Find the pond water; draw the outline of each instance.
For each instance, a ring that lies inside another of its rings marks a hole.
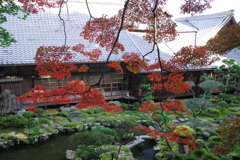
[[[65,155],[66,157],[66,150],[70,149],[74,149],[69,146],[69,142],[70,134],[59,134],[56,138],[51,138],[47,141],[46,142],[34,145],[24,145],[13,147],[9,149],[4,149],[0,150],[0,159],[3,160],[66,160]]]
[[[71,134],[61,133],[56,137],[55,138],[51,138],[47,141],[43,143],[32,145],[24,145],[8,148],[10,149],[0,149],[0,160],[66,160],[65,156],[66,154],[66,150],[70,149],[74,150],[69,144],[69,139]],[[146,140],[146,142],[139,148],[135,147],[132,149],[133,155],[136,160],[153,160],[153,155],[154,157],[155,152],[152,148],[154,144],[154,142],[150,140]]]

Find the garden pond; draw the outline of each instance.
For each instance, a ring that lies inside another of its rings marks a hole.
[[[5,160],[66,160],[66,150],[72,150],[76,149],[74,148],[70,145],[69,140],[71,133],[59,133],[58,137],[48,139],[47,141],[38,144],[30,145],[23,145],[7,148],[9,149],[1,149],[0,152],[0,159]],[[156,143],[152,140],[147,139],[143,144],[140,148],[138,147],[133,147],[131,150],[135,159],[138,160],[153,160],[154,154],[155,156],[155,150],[154,152],[153,147]]]

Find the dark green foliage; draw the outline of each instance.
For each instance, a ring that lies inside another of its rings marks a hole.
[[[222,156],[221,155],[220,160],[232,160],[232,158],[224,156]]]
[[[155,98],[152,96],[153,92],[153,90],[151,89],[151,85],[149,84],[142,84],[139,86],[142,91],[142,96],[141,101],[149,101]]]
[[[120,107],[124,109],[128,109],[128,105],[125,103],[121,103],[121,106]]]
[[[57,115],[65,117],[69,116],[68,115],[68,113],[66,112],[58,112]]]
[[[209,136],[209,141],[214,141],[221,142],[222,141],[222,137],[218,136],[211,136],[210,138]]]
[[[240,104],[232,103],[230,103],[229,106],[232,107],[240,107]]]
[[[102,109],[95,109],[94,112],[95,114],[103,112],[102,111]]]
[[[91,115],[95,114],[94,113],[94,111],[92,110],[88,110],[87,113]]]
[[[25,111],[23,114],[24,117],[28,119],[32,118],[34,113],[35,112],[29,111]]]
[[[28,123],[28,119],[22,116],[14,115],[9,115],[6,117],[1,117],[0,120],[0,127],[3,128],[13,127],[20,128],[24,128]]]
[[[96,155],[95,151],[95,147],[91,145],[79,145],[76,150],[76,155],[81,158],[84,159],[98,159],[98,155]]]
[[[193,153],[190,153],[190,155],[189,153],[187,157],[186,155],[186,160],[201,160],[200,157],[195,156]]]
[[[141,103],[139,102],[134,102],[132,106],[133,109],[136,110],[141,107]]]
[[[187,157],[183,155],[178,153],[175,153],[175,160],[185,160],[186,158],[184,157]]]
[[[208,113],[210,113],[216,115],[216,117],[220,115],[220,113],[218,109],[213,108],[209,108],[205,111]]]
[[[82,132],[73,134],[70,138],[70,141],[71,145],[75,146],[84,145],[86,146],[91,145],[97,147],[99,146],[111,144],[113,141],[114,143],[114,137],[106,134],[102,132],[94,131],[84,131]]]
[[[194,150],[193,153],[196,157],[203,157],[207,152],[207,150],[203,148],[201,148]]]
[[[221,108],[223,110],[229,107],[228,103],[224,101],[220,101],[219,103],[218,101],[218,104]]]
[[[101,132],[107,135],[114,137],[115,140],[118,141],[119,141],[119,137],[117,136],[117,132],[114,130],[106,127],[102,127],[98,126],[100,127],[96,127],[91,131]]]
[[[209,141],[207,145],[209,148],[213,148],[217,145],[223,144],[221,142],[211,141],[210,142]]]
[[[40,125],[41,124],[49,124],[50,123],[48,119],[44,118],[39,118]]]

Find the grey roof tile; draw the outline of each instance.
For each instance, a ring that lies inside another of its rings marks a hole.
[[[56,45],[60,46],[64,44],[64,33],[62,21],[60,21],[58,16],[59,10],[57,9],[50,9],[43,13],[39,13],[38,15],[32,14],[25,20],[21,20],[16,17],[9,17],[8,22],[0,25],[6,27],[9,32],[13,34],[15,38],[18,42],[6,48],[0,48],[0,65],[27,64],[35,64],[34,58],[38,47],[42,45],[47,46]],[[196,43],[201,44],[217,33],[229,18],[232,12],[226,12],[210,16],[200,16],[188,17],[176,19],[178,26],[178,30],[181,32],[174,42],[164,43],[159,44],[162,58],[166,60],[170,59],[174,52],[178,51],[182,46],[195,45],[195,32],[197,32],[196,36],[197,36]],[[85,0],[79,0],[78,3],[69,2],[68,5],[69,10],[63,9],[61,15],[66,21],[67,45],[72,46],[81,42],[85,44],[87,50],[93,50],[97,45],[93,43],[90,43],[79,36],[82,28],[89,19],[89,15],[85,4]],[[130,32],[126,31],[121,31],[120,42],[125,46],[125,52],[135,52],[140,53],[143,55],[149,52],[152,48],[152,44],[147,43],[142,37],[143,33]],[[100,16],[104,13],[107,15],[114,15],[123,5],[123,0],[112,1],[108,0],[92,0],[88,2],[93,16]],[[77,62],[89,62],[88,58],[81,55],[82,54],[78,54],[72,61]],[[146,57],[152,60],[148,63],[153,63],[157,57],[157,53],[155,49],[153,52]],[[119,61],[123,53],[121,52],[117,55],[112,55],[110,59],[112,61]],[[105,61],[109,53],[103,49],[103,54],[99,59],[99,61]]]

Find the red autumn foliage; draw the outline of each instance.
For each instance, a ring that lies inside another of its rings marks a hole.
[[[179,126],[176,130],[176,127],[172,127],[170,131],[167,133],[163,133],[156,130],[152,130],[148,128],[150,127],[141,126],[137,126],[133,128],[132,129],[132,130],[141,129],[143,130],[154,139],[158,139],[159,137],[163,137],[167,138],[165,140],[170,143],[175,142],[179,143],[180,144],[188,145],[193,150],[198,148],[198,144],[194,139],[194,137],[186,128],[182,127],[180,128]],[[183,135],[185,136],[182,136]]]
[[[66,104],[75,101],[79,101],[79,103],[75,106],[78,108],[88,108],[100,106],[105,112],[119,112],[123,109],[122,108],[117,106],[108,104],[109,103],[104,100],[104,95],[100,92],[87,86],[83,81],[79,81],[75,80],[77,81],[71,81],[67,82],[68,86],[66,87],[60,88],[56,88],[49,91],[47,91],[45,87],[41,86],[37,86],[35,87],[29,92],[24,95],[17,98],[17,100],[25,103],[27,102],[31,102],[35,104],[38,103],[46,103],[53,102],[63,104],[61,103]]]
[[[64,46],[60,47],[56,46],[42,46],[38,48],[35,59],[38,64],[37,68],[36,66],[36,70],[37,70],[39,75],[44,76],[50,76],[51,78],[55,78],[59,80],[71,77],[71,71],[76,71],[74,70],[86,72],[89,68],[85,65],[79,67],[81,68],[78,68],[74,63],[68,62],[76,55],[68,50],[70,50],[70,46]]]
[[[127,63],[128,64],[127,67],[128,70],[136,74],[136,73],[140,73],[143,69],[147,67],[147,64],[140,58],[140,54],[132,52],[130,53],[125,53],[122,57],[123,60],[124,58],[124,63]]]
[[[106,17],[108,16],[104,15],[100,18],[97,18],[91,21],[88,21],[80,34],[80,36],[84,36],[82,37],[90,42],[94,42],[98,44],[99,44],[99,46],[104,48],[108,51],[110,51],[111,50],[113,45],[116,38],[116,35],[118,31],[120,22],[120,19],[116,16],[108,18]],[[113,51],[114,54],[116,54],[120,51],[124,51],[124,48],[122,44],[118,42],[117,42],[115,47]]]
[[[87,57],[89,57],[89,60],[95,62],[97,61],[102,54],[102,51],[98,48],[94,49],[90,52],[84,51],[84,46],[85,48],[84,44],[78,44],[74,46],[73,45],[72,50],[80,53]]]
[[[181,48],[181,50],[174,54],[173,61],[187,65],[191,65],[191,67],[195,67],[206,66],[210,65],[217,60],[220,60],[214,52],[207,51],[205,47],[203,46],[194,46],[196,47],[189,45],[191,46],[186,46]]]
[[[61,4],[66,2],[60,0],[53,2],[54,1],[49,2],[48,0],[18,0],[18,2],[22,3],[22,6],[21,7],[28,12],[32,13],[36,13],[45,11],[44,8],[45,7],[50,8],[54,8],[59,7],[60,3]]]
[[[206,45],[206,49],[213,52],[221,54],[226,54],[226,52],[232,50],[232,49],[240,46],[240,24],[235,24],[221,30],[215,37],[210,39],[207,43]]]
[[[35,104],[43,102],[48,101],[48,97],[47,90],[44,86],[38,85],[33,88],[27,93],[17,98],[18,101],[24,102],[28,102],[28,103],[30,102],[34,104]]]
[[[168,62],[162,60],[161,63],[157,62],[151,65],[146,68],[146,71],[154,71],[154,72],[149,74],[148,77],[150,80],[157,82],[153,85],[152,89],[161,90],[164,88],[166,91],[171,92],[177,94],[185,93],[187,91],[192,87],[190,86],[189,86],[187,82],[184,82],[184,70],[183,70],[181,65],[179,64],[174,63],[170,61]],[[162,66],[162,71],[157,71],[155,70],[160,70],[160,66]]]
[[[120,62],[113,62],[106,65],[109,67],[111,67],[115,69],[117,73],[118,72],[123,72],[123,70],[120,64]]]
[[[35,106],[28,106],[27,109],[28,111],[32,111],[34,116],[38,117],[39,116],[39,112],[41,112],[43,111]]]
[[[235,146],[239,146],[240,144],[240,135],[239,137],[240,129],[240,117],[236,115],[232,114],[225,118],[220,124],[218,130],[221,137],[223,137],[224,140],[222,144],[215,146],[214,149],[210,150],[216,155],[221,155],[223,156],[228,154],[231,150],[235,148]]]
[[[167,112],[171,112],[176,115],[180,117],[182,116],[178,113],[184,113],[182,112],[189,113],[190,113],[184,106],[181,100],[173,99],[167,99],[162,102],[158,103],[153,103],[149,101],[144,101],[141,103],[141,107],[138,109],[140,112],[153,113],[157,110],[161,110]]]

